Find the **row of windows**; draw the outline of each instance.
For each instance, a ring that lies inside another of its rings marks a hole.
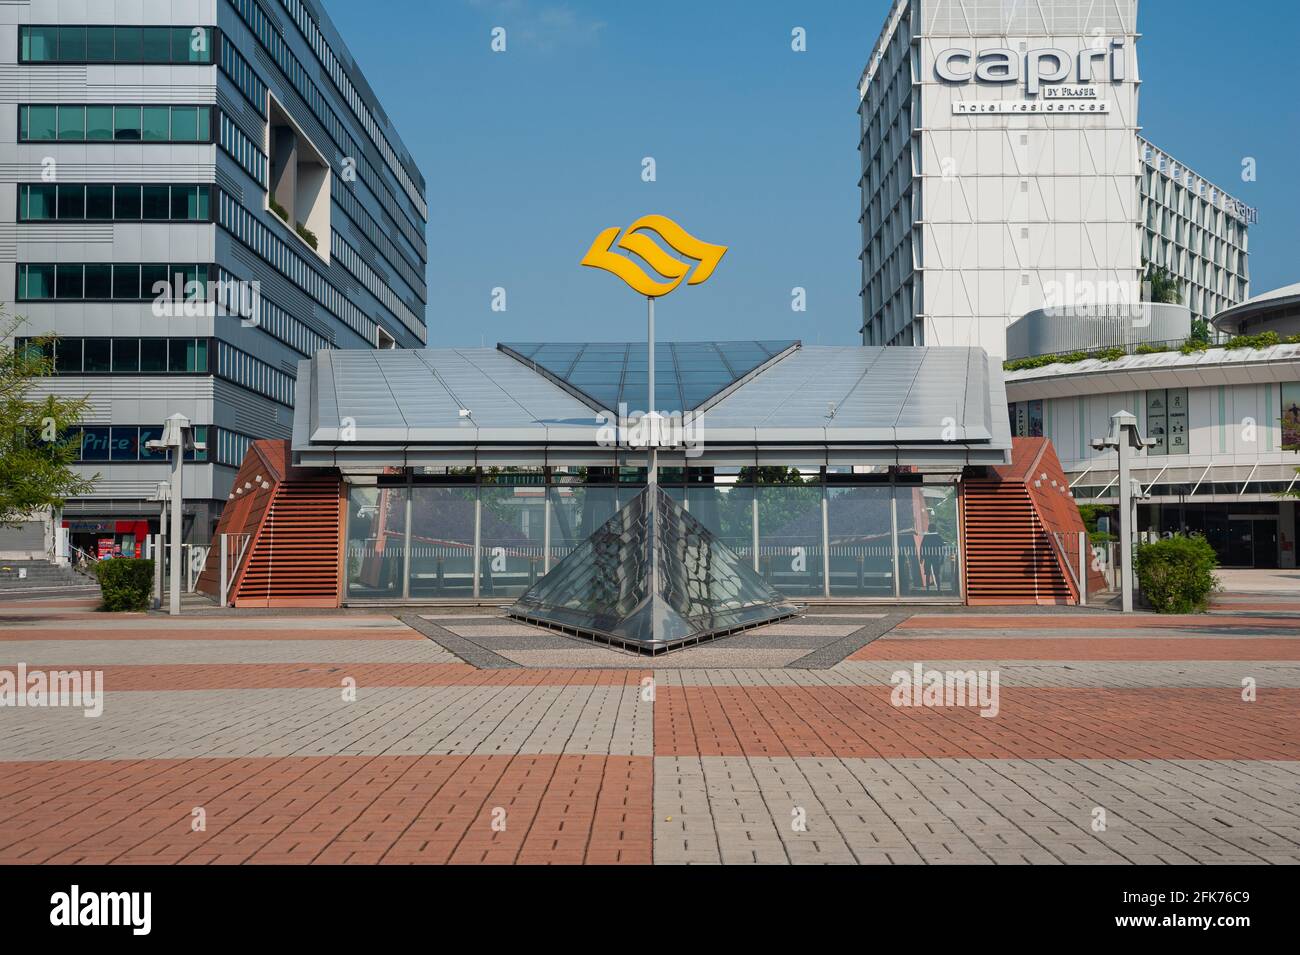
[[[378,301],[401,319],[404,325],[413,330],[424,324],[422,316],[418,316],[408,303],[401,298],[393,286],[387,281],[379,276],[343,238],[338,232],[332,230],[331,251],[338,262],[364,285]]]
[[[268,160],[265,154],[233,121],[229,116],[222,112],[219,117],[219,145],[263,189],[267,189],[267,178]]]
[[[49,339],[18,338],[15,342],[15,351],[28,350],[41,353],[53,360],[55,374],[78,375],[149,374],[189,374],[206,375],[215,372],[218,376],[288,407],[293,405],[294,377],[222,341],[204,338],[92,338],[61,337]],[[214,349],[216,354],[215,370],[208,358]]]
[[[288,407],[293,407],[294,378],[264,362],[222,341],[218,341],[216,345],[217,351],[217,371],[220,376],[252,391]]]
[[[428,301],[422,256],[428,253],[422,243],[418,249],[409,242],[399,243],[405,236],[391,235],[380,224],[358,197],[358,190],[350,187],[335,176],[331,181],[331,197],[385,259],[400,271],[422,301]]]
[[[69,429],[65,437],[80,442],[79,462],[164,462],[168,460],[168,451],[150,449],[147,442],[162,439],[163,426],[91,426]],[[186,462],[206,462],[210,460],[208,450],[199,451],[189,450],[184,453]],[[193,430],[195,442],[207,444],[211,427],[198,424]]]
[[[258,301],[258,328],[305,356],[310,357],[317,351],[334,347],[334,343],[331,339],[305,324],[262,294]],[[234,274],[223,269],[218,272],[221,283],[242,283]]]
[[[268,92],[267,85],[229,39],[223,35],[220,42],[219,66],[233,82],[260,115],[265,115]]]
[[[182,285],[187,300],[193,301],[205,299],[210,266],[203,264],[143,264],[125,263],[103,264],[42,264],[24,263],[17,266],[18,301],[152,301],[159,296],[159,282],[171,287]],[[189,283],[203,283],[201,291]]]
[[[211,63],[212,31],[210,27],[158,26],[21,26],[19,30],[19,60],[24,63],[205,64]]]
[[[211,143],[211,106],[126,105],[61,105],[24,105],[19,107],[19,139],[25,142],[58,141],[89,143],[98,142]]]
[[[351,300],[340,292],[238,201],[224,191],[218,191],[217,221],[224,228],[368,342],[376,342],[376,323]]]
[[[20,221],[141,221],[211,221],[211,185],[124,184],[42,184],[20,184],[18,195],[18,216]]]
[[[282,5],[289,13],[335,85],[383,156],[390,169],[395,173],[410,197],[422,214],[427,217],[427,206],[419,188],[413,180],[413,176],[399,160],[394,150],[372,115],[367,105],[354,86],[312,17],[299,0],[281,0]]]
[[[229,0],[251,31],[345,156],[360,157],[361,152],[336,113],[271,21],[257,0]],[[417,243],[422,241],[422,231],[399,205],[385,181],[375,178],[365,162],[359,162],[356,169],[358,177],[368,186],[399,228]],[[422,216],[427,218],[427,208],[422,200],[415,200]]]
[[[59,374],[179,374],[183,373],[204,374],[209,372],[209,340],[204,338],[61,338],[40,340],[16,338],[15,351],[30,349],[41,352],[53,360],[55,372]]]

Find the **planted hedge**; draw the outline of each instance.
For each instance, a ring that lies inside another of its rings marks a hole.
[[[100,584],[102,601],[100,610],[112,612],[144,611],[148,609],[154,585],[154,560],[130,558],[113,558],[99,561],[95,566],[95,574]]]
[[[1220,587],[1214,572],[1218,565],[1217,556],[1207,541],[1200,535],[1176,536],[1139,546],[1135,556],[1134,565],[1142,597],[1159,613],[1185,613],[1202,612],[1207,609],[1210,596]]]

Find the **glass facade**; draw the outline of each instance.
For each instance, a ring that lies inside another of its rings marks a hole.
[[[647,346],[635,343],[515,343],[502,346],[587,396],[596,406],[617,413],[623,404],[631,412],[644,412],[648,407]],[[689,411],[796,344],[792,341],[739,341],[731,342],[657,342],[655,352],[655,410],[666,413]]]
[[[177,143],[207,143],[212,141],[212,107],[204,105],[185,106],[31,104],[19,106],[19,142],[60,141],[89,143],[98,141]]]
[[[19,26],[19,60],[24,64],[47,63],[89,64],[93,63],[144,64],[208,64],[212,62],[211,27],[143,26]]]
[[[961,599],[956,483],[926,484],[914,478],[823,473],[822,468],[661,469],[661,488],[685,513],[785,598]],[[644,489],[644,473],[638,469],[556,468],[548,472],[444,471],[393,479],[379,488],[353,487],[348,511],[348,599],[514,598],[523,594],[637,496]]]

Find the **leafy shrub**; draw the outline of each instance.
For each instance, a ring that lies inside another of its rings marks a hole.
[[[1220,587],[1214,572],[1218,565],[1217,558],[1211,547],[1201,535],[1176,535],[1170,538],[1138,546],[1134,565],[1139,587],[1146,601],[1159,613],[1181,613],[1202,612],[1207,608],[1210,596]]]
[[[289,219],[288,211],[273,197],[268,197],[268,204],[270,209],[287,224]]]
[[[318,239],[314,232],[313,232],[301,223],[297,223],[295,227],[297,233],[308,245],[314,249],[318,249]]]
[[[102,600],[101,610],[113,612],[139,611],[148,609],[154,582],[154,562],[147,559],[114,558],[99,561],[95,566],[95,574],[100,583]]]

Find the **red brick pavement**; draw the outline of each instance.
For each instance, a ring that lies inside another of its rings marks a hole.
[[[1012,615],[916,615],[899,624],[897,630],[1025,630],[1050,632],[1054,630],[1128,630],[1158,628],[1190,628],[1229,629],[1236,627],[1300,630],[1300,616],[1282,617],[1241,617],[1233,621],[1221,615],[1162,615],[1143,613],[1128,616],[1108,613],[1070,614],[1042,614],[1027,613]]]
[[[925,758],[960,757],[991,759],[1069,758],[1074,759],[1300,759],[1300,689],[1268,689],[1254,702],[1242,702],[1238,689],[1081,689],[1000,688],[1000,711],[996,718],[985,718],[973,707],[895,707],[890,702],[891,687],[782,686],[778,687],[661,687],[656,696],[654,735],[656,756],[687,755]]]
[[[388,862],[649,863],[652,855],[652,761],[649,757],[538,755],[534,756],[312,757],[72,762],[0,763],[0,863],[359,863]],[[195,807],[205,810],[205,830],[194,831]],[[504,832],[492,828],[496,819],[504,820]]]
[[[1020,639],[878,639],[850,655],[849,660],[1020,660],[1129,661],[1300,660],[1300,639],[1212,638],[1181,639],[1177,638],[1096,639],[1043,637]]]
[[[425,640],[424,635],[406,628],[383,629],[371,627],[346,628],[324,627],[312,629],[262,628],[255,627],[227,628],[164,629],[157,627],[95,629],[84,626],[74,629],[33,626],[8,626],[0,619],[0,641],[56,640],[63,641],[145,640],[214,641],[253,641],[354,640],[358,641],[381,640]]]

